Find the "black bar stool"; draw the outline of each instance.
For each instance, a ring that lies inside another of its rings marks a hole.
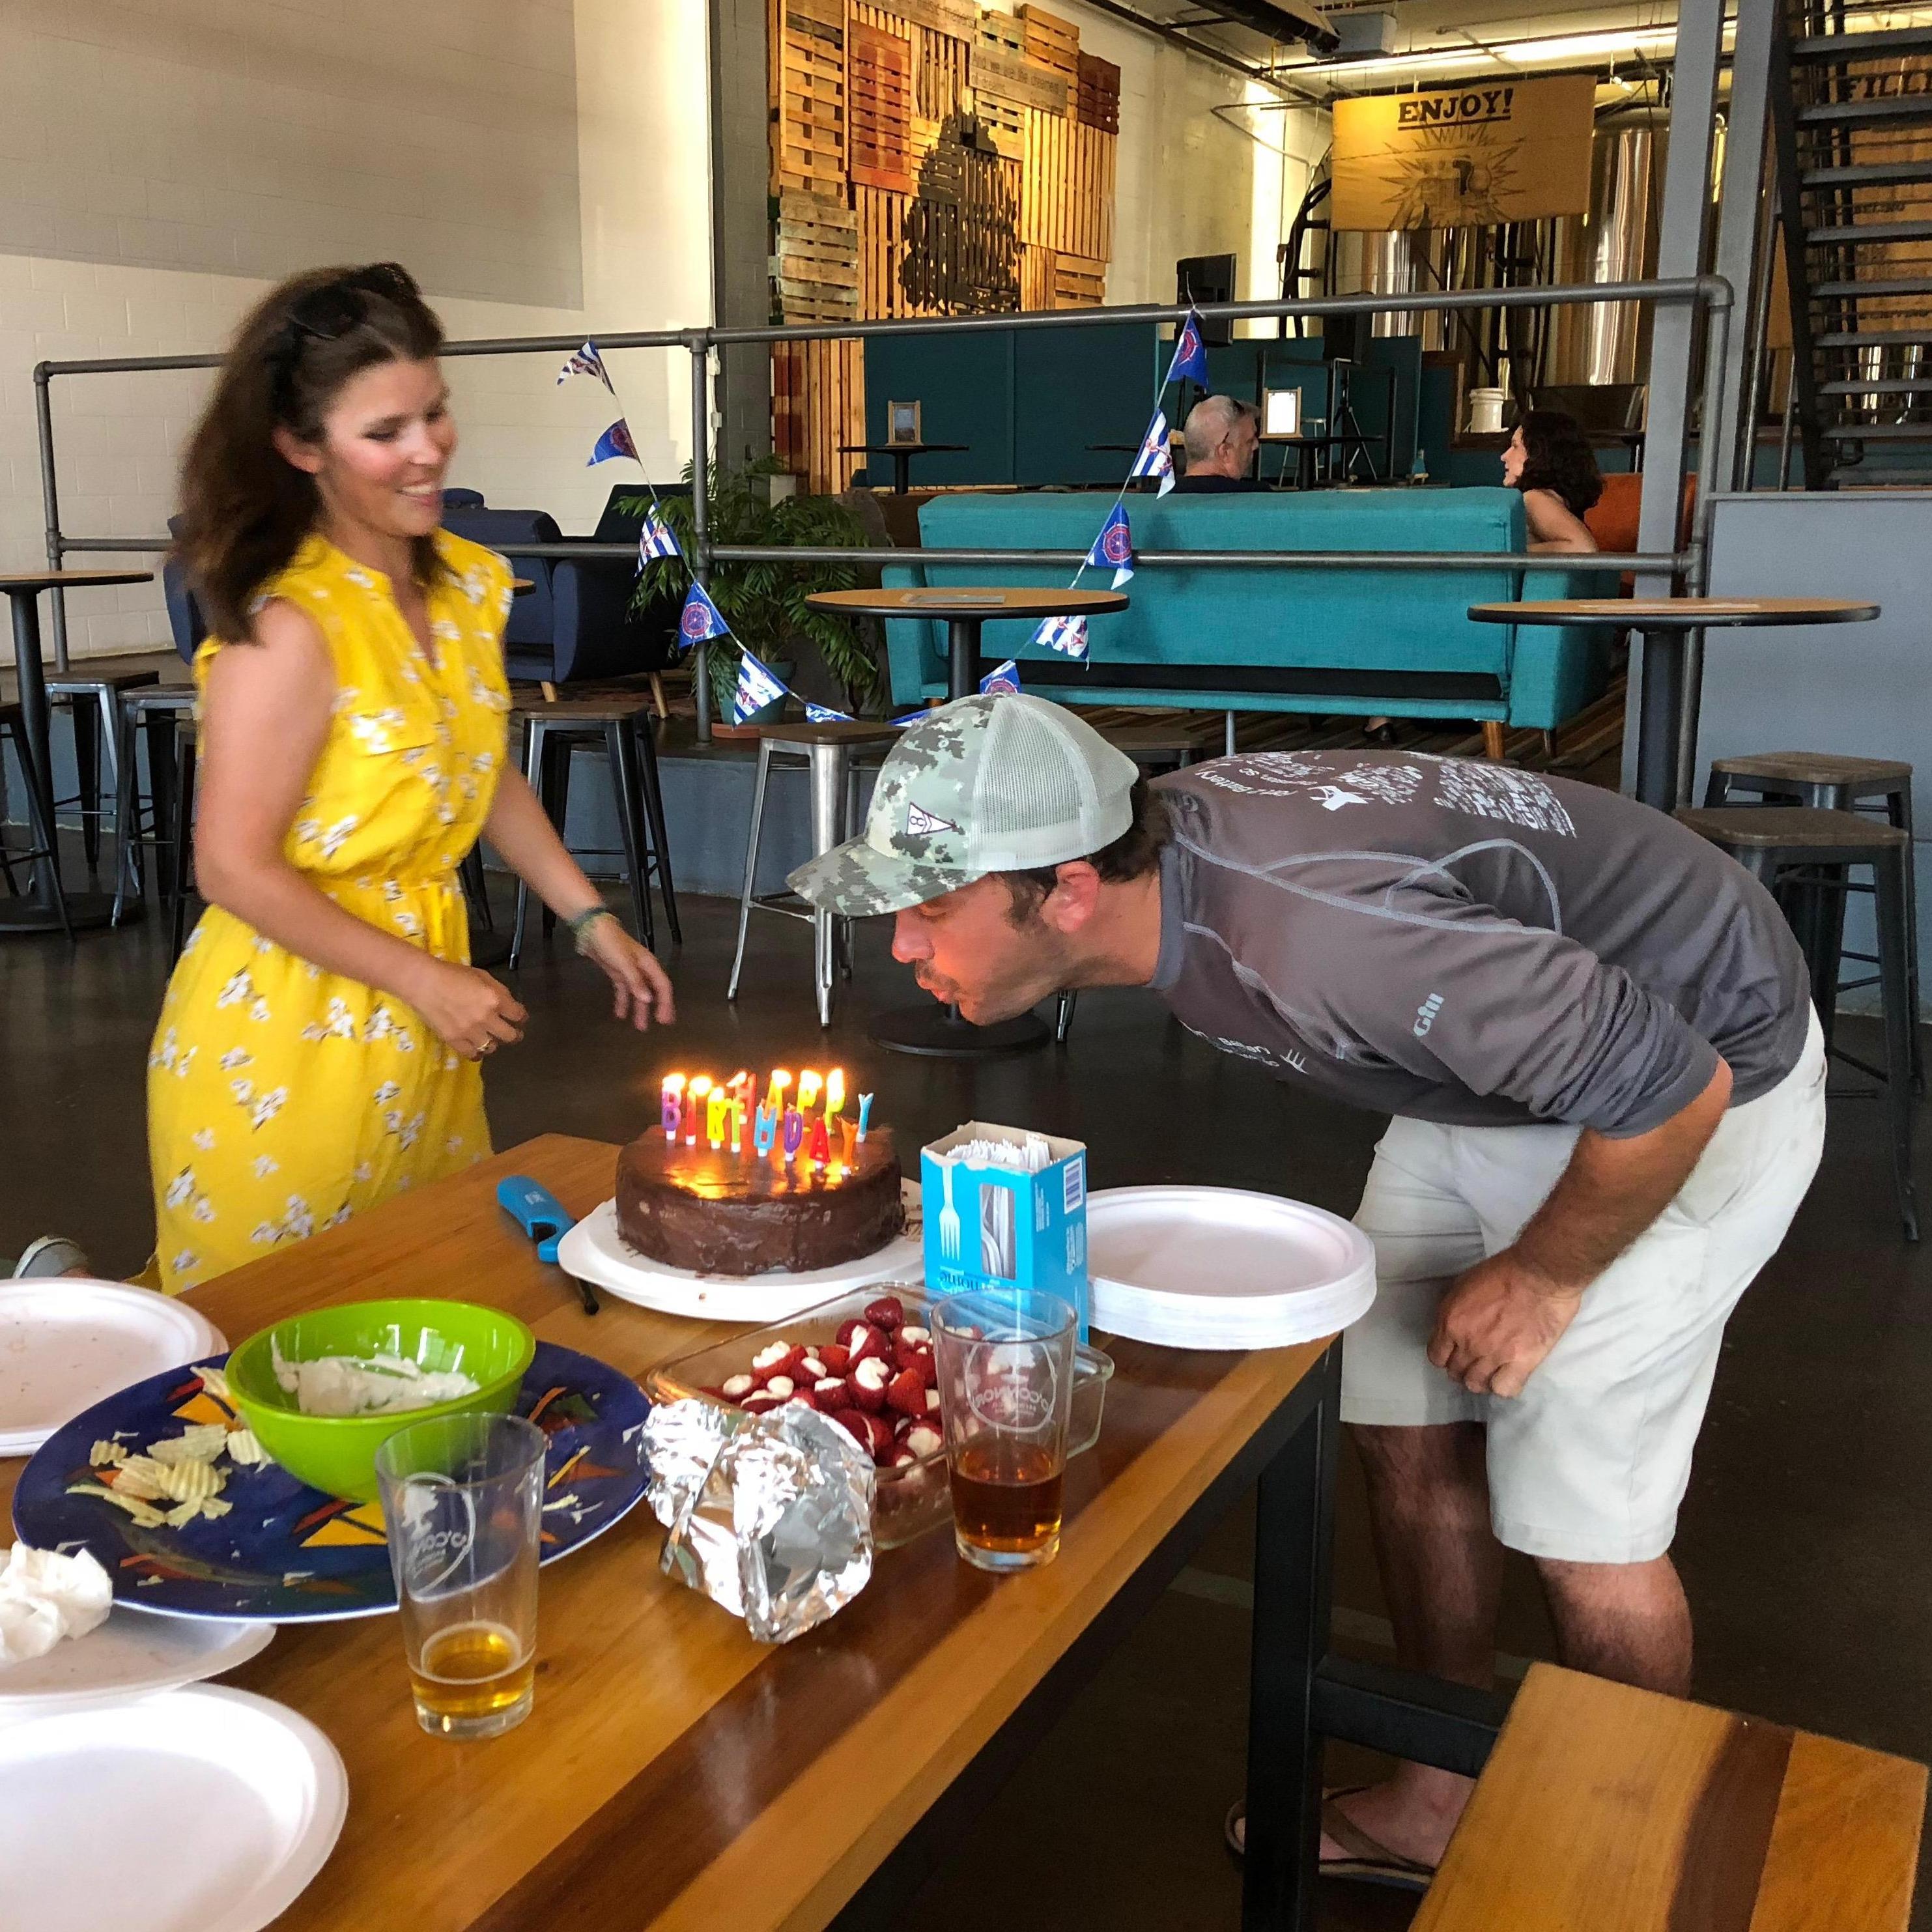
[[[10,740],[20,764],[26,799],[32,845],[25,850],[9,849],[0,844],[0,876],[4,878],[10,894],[20,890],[11,863],[17,859],[29,868],[44,857],[51,862],[53,898],[62,928],[70,944],[74,937],[59,881],[53,829],[44,819],[41,809],[42,788],[34,782],[32,749],[20,705],[16,701],[0,702],[0,745]]]
[[[1885,1033],[1885,1066],[1874,1068],[1834,1048],[1836,1057],[1882,1082],[1892,1118],[1892,1158],[1898,1207],[1907,1240],[1919,1239],[1911,1156],[1915,1104],[1911,1036],[1918,1020],[1910,999],[1907,919],[1911,842],[1906,830],[1856,814],[1793,806],[1679,809],[1678,820],[1733,857],[1771,890],[1790,918],[1795,902],[1807,910],[1815,944],[1806,950],[1821,1022],[1835,988],[1850,867],[1870,868],[1876,912],[1879,976]],[[1793,922],[1802,944],[1806,932]]]
[[[1826,753],[1786,752],[1713,760],[1707,784],[1706,806],[1724,807],[1740,796],[1772,804],[1792,803],[1826,810],[1851,812],[1878,807],[1888,823],[1912,836],[1912,765],[1906,762]],[[1925,1067],[1918,1016],[1920,988],[1915,866],[1908,847],[1906,876],[1907,933],[1912,1013],[1912,1077],[1915,1089],[1922,1094],[1925,1088]],[[1875,984],[1872,979],[1838,982],[1834,959],[1828,976],[1840,992]],[[1832,1041],[1835,1000],[1827,1000],[1820,1007],[1828,1044]],[[1857,953],[1847,956],[1862,964],[1876,965],[1874,956]],[[1847,890],[1869,894],[1870,886],[1853,884]]]
[[[144,853],[154,852],[159,896],[179,924],[180,902],[185,891],[189,857],[180,843],[181,826],[192,820],[194,769],[193,718],[196,695],[192,686],[183,684],[150,687],[123,692],[119,699],[121,734],[118,764],[116,922],[120,922],[130,893],[138,898],[145,890]],[[148,751],[148,785],[145,793],[140,784],[139,746],[145,737]]]
[[[648,886],[655,874],[672,940],[681,943],[649,695],[620,694],[518,704],[512,712],[512,726],[524,733],[525,774],[562,837],[566,824],[571,762],[577,749],[601,743],[604,749],[638,934],[648,947],[656,943]],[[520,882],[509,966],[514,970],[520,963],[529,901],[528,889]],[[554,914],[546,907],[542,927],[546,936],[554,928]],[[579,856],[614,856],[608,850],[590,850]]]
[[[98,865],[101,841],[104,794],[110,790],[117,804],[120,796],[118,766],[122,741],[122,700],[124,692],[158,686],[160,675],[152,670],[116,669],[77,662],[68,672],[50,674],[45,681],[50,705],[70,707],[77,781],[76,799],[56,801],[56,814],[62,803],[78,805],[85,854],[90,870]]]

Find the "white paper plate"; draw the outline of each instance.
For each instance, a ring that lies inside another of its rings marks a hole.
[[[1306,1204],[1262,1193],[1205,1187],[1158,1186],[1100,1190],[1088,1198],[1088,1260],[1094,1327],[1106,1333],[1179,1348],[1242,1349],[1285,1346],[1336,1333],[1366,1312],[1375,1297],[1374,1252],[1365,1234],[1341,1217]]]
[[[5,1923],[44,1932],[257,1932],[284,1911],[314,1879],[333,1849],[346,1812],[348,1783],[340,1754],[309,1720],[266,1699],[232,1690],[199,1686],[36,1718],[0,1729],[0,1874],[4,1876]]]
[[[920,1238],[909,1231],[872,1254],[837,1268],[799,1272],[776,1271],[747,1277],[705,1276],[668,1267],[640,1256],[622,1240],[617,1232],[614,1202],[607,1202],[572,1227],[559,1244],[558,1261],[566,1271],[626,1300],[663,1312],[713,1322],[780,1322],[850,1290],[885,1281],[917,1282],[922,1279],[922,1251]]]
[[[273,1623],[151,1616],[117,1604],[105,1623],[80,1640],[61,1642],[42,1658],[0,1666],[0,1722],[12,1721],[86,1704],[169,1690],[224,1674],[259,1654],[274,1638]]]
[[[154,1291],[99,1280],[58,1277],[0,1282],[0,1457],[29,1454],[64,1424],[118,1390],[170,1368],[226,1352],[227,1342],[219,1330],[191,1305]]]

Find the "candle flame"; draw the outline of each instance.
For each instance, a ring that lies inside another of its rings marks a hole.
[[[688,1084],[688,1090],[693,1099],[702,1099],[710,1093],[714,1084],[708,1076],[699,1076],[692,1078]]]
[[[801,1112],[808,1112],[814,1106],[823,1084],[820,1076],[816,1070],[808,1069],[801,1072],[799,1082],[797,1104]]]
[[[675,1094],[681,1092],[686,1085],[686,1077],[680,1073],[673,1072],[664,1076],[662,1084],[664,1091],[668,1094]]]
[[[750,1085],[754,1078],[748,1070],[741,1070],[734,1074],[726,1084],[735,1096],[741,1088]]]
[[[842,1067],[833,1067],[826,1078],[826,1112],[829,1120],[841,1113],[844,1107],[846,1096],[845,1078]]]

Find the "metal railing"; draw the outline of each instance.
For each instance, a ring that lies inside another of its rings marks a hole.
[[[712,544],[707,529],[712,352],[739,345],[1088,327],[1129,322],[1179,322],[1190,312],[1184,305],[1140,304],[1075,310],[838,323],[635,332],[597,335],[599,349],[676,348],[690,356],[693,538],[688,564],[700,583],[715,562],[770,562],[1078,566],[1085,552],[964,548],[871,549]],[[1723,368],[1733,297],[1730,284],[1718,276],[1696,278],[1199,304],[1193,312],[1208,320],[1274,320],[1645,302],[1703,310],[1711,320],[1706,353],[1707,393]],[[71,536],[61,529],[50,385],[57,376],[216,368],[224,358],[209,354],[43,362],[34,368],[36,415],[48,565],[56,570],[70,553],[165,553],[171,539],[161,536]],[[1137,567],[1484,571],[1548,564],[1543,554],[1228,550],[1138,553]],[[1594,554],[1590,567],[1681,575],[1694,592],[1702,590],[1706,549],[1703,526],[1719,458],[1714,439],[1702,439],[1697,454],[1699,520],[1683,550]],[[444,345],[448,357],[566,352],[580,346],[582,334],[468,340]],[[586,559],[635,554],[629,542],[584,541],[518,544],[515,556]],[[1644,487],[1679,490],[1684,452],[1647,455]],[[702,644],[693,661],[699,742],[710,737],[711,694]],[[1688,399],[1691,373],[1688,367],[1652,371],[1653,408],[1661,391],[1675,384]],[[57,668],[69,667],[64,598],[56,592],[53,634]]]

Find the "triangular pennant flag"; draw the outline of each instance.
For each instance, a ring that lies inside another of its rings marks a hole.
[[[979,690],[982,694],[1022,694],[1018,665],[1016,661],[1009,659],[980,680]]]
[[[1174,352],[1162,388],[1183,378],[1192,380],[1204,388],[1210,386],[1210,378],[1201,322],[1196,311],[1191,307],[1176,340]]]
[[[735,722],[742,724],[754,713],[784,699],[788,688],[764,664],[748,650],[741,650],[739,675],[734,692]]]
[[[625,419],[620,417],[611,424],[598,438],[586,466],[592,466],[604,461],[621,457],[638,461],[636,448]]]
[[[818,704],[805,700],[805,710],[808,722],[814,723],[826,723],[838,722],[854,722],[851,716],[835,708]]]
[[[1130,471],[1130,477],[1154,476],[1167,478],[1172,476],[1173,466],[1169,442],[1169,423],[1165,411],[1157,408]]]
[[[702,586],[694,582],[692,584],[681,614],[679,628],[681,639],[686,649],[713,638],[729,634],[729,626]]]
[[[888,720],[890,725],[895,728],[904,728],[920,723],[932,714],[927,709],[922,707]]]
[[[646,512],[641,528],[638,555],[640,566],[654,560],[681,556],[681,552],[676,538],[655,503]]]
[[[1116,502],[1085,559],[1087,567],[1113,568],[1113,586],[1118,589],[1134,574],[1134,560],[1130,524],[1124,504]]]
[[[1076,658],[1084,658],[1088,652],[1088,620],[1082,615],[1064,615],[1049,617],[1040,624],[1030,642]]]
[[[614,394],[614,387],[594,342],[587,340],[580,348],[568,356],[556,380],[560,386],[574,375],[593,376]]]

